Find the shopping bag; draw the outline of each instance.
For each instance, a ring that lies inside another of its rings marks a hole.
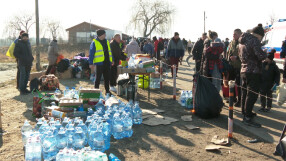
[[[283,131],[282,131],[278,145],[277,145],[275,150],[274,155],[279,156],[281,156],[285,161],[286,159],[286,153],[285,149],[286,145],[285,138],[286,125],[284,125]]]
[[[7,52],[6,51],[6,56],[13,58],[15,58],[14,53],[15,45],[14,41],[10,46]]]
[[[229,86],[222,85],[222,90],[224,99],[225,98],[229,98]]]
[[[41,117],[42,102],[41,100],[43,99],[37,96],[34,96],[33,99],[33,110],[32,115],[37,118],[41,118],[42,116]]]
[[[277,96],[278,94],[277,101],[279,106],[282,106],[286,101],[286,84],[282,84],[278,87],[277,88]]]
[[[223,102],[222,98],[216,88],[211,82],[210,80],[202,76],[198,75],[197,82],[197,84],[195,92],[195,114],[202,118],[206,119],[210,118],[214,118],[219,116],[223,106]]]

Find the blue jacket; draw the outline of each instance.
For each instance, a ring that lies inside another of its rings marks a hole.
[[[185,52],[183,43],[182,42],[180,39],[176,42],[178,43],[175,42],[174,38],[172,38],[169,43],[168,46],[167,58],[168,57],[172,57],[179,58],[184,56],[184,52]]]
[[[94,56],[96,49],[94,41],[93,40],[90,46],[89,55],[89,64],[92,65],[94,64],[93,61],[94,60]],[[98,65],[103,65],[103,62],[99,63],[96,64]],[[96,40],[100,41],[97,37]]]
[[[146,54],[148,54],[153,55],[154,53],[154,48],[150,43],[146,43],[148,44],[144,45],[143,49],[143,53]]]

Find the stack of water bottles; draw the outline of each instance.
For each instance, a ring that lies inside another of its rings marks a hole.
[[[189,109],[193,109],[193,96],[192,91],[182,91],[181,94],[179,101],[179,103],[180,103],[182,107]]]
[[[79,91],[81,88],[80,86],[79,90],[76,90],[75,87],[72,87],[72,89],[68,88],[70,87],[65,87],[67,88],[65,89],[63,95],[64,93],[64,98],[73,99],[79,99]],[[61,91],[58,89],[56,89],[55,93],[57,94],[61,94]]]
[[[150,78],[150,88],[152,89],[156,89],[160,88],[160,78]]]
[[[52,117],[49,121],[39,119],[35,127],[33,129],[27,120],[21,129],[23,141],[26,151],[26,160],[38,160],[42,154],[44,160],[52,160],[57,158],[55,157],[74,158],[81,158],[77,160],[89,157],[89,153],[84,153],[86,147],[90,147],[91,151],[98,151],[103,152],[110,148],[110,139],[112,135],[116,139],[121,139],[131,137],[133,133],[132,126],[135,124],[142,124],[142,112],[137,101],[134,105],[131,100],[126,104],[119,100],[118,99],[119,104],[113,105],[110,107],[106,107],[103,103],[104,99],[102,99],[96,104],[95,109],[89,108],[87,114],[88,115],[85,122],[79,118],[71,119],[65,117],[62,121],[56,120]],[[112,156],[113,160],[117,160],[115,156]],[[108,94],[105,99],[109,98]]]

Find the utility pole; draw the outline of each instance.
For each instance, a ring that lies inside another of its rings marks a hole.
[[[40,71],[41,70],[40,63],[40,58],[39,43],[40,45],[39,40],[39,13],[38,0],[35,0],[35,6],[36,22],[36,67],[37,71]]]
[[[206,26],[205,23],[206,18],[205,14],[205,10],[204,13],[204,33],[206,33],[205,26]]]

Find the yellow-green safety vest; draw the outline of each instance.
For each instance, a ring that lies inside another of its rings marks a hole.
[[[92,40],[94,41],[96,50],[94,56],[93,63],[96,64],[101,63],[105,60],[103,47],[99,41],[95,39]],[[107,39],[107,43],[109,55],[109,59],[112,64],[113,60],[111,50],[109,41]]]

